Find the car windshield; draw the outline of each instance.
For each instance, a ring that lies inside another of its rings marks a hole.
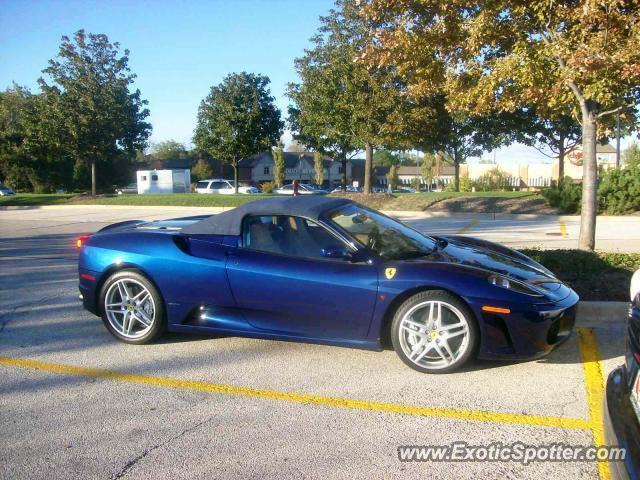
[[[413,258],[429,255],[435,250],[437,244],[435,240],[416,231],[386,216],[356,204],[352,204],[330,212],[328,216],[331,220],[348,233],[361,244],[374,251],[382,258],[386,260],[393,260]]]

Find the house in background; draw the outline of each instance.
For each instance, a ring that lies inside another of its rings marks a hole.
[[[255,185],[274,180],[273,172],[274,164],[272,152],[264,152],[239,161],[238,170],[239,181]],[[315,183],[314,152],[284,152],[285,174],[284,183],[290,183],[294,180],[298,180],[304,183]],[[323,160],[324,174],[324,186],[332,188],[340,184],[342,176],[342,163],[325,156]],[[352,162],[347,160],[346,169],[347,183],[352,184]]]
[[[352,167],[352,180],[349,184],[357,184],[358,187],[364,187],[365,159],[351,159]],[[372,181],[372,186],[380,188],[386,186],[386,179],[389,169],[388,167],[380,166],[373,166]]]

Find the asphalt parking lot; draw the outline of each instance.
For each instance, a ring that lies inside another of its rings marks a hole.
[[[587,446],[602,440],[601,395],[603,376],[621,362],[624,345],[624,320],[582,327],[567,343],[542,360],[517,363],[480,362],[456,374],[429,376],[410,370],[389,350],[380,353],[333,347],[237,338],[167,335],[161,342],[144,347],[116,343],[97,318],[82,310],[77,299],[75,237],[115,221],[140,217],[141,210],[96,209],[79,211],[63,209],[0,212],[0,439],[0,478],[263,478],[267,477],[326,478],[608,478],[607,467],[593,462],[555,463],[400,463],[397,450],[400,445],[440,445],[462,440],[474,445],[520,442],[535,445],[559,443]],[[486,228],[485,237],[506,243],[550,237],[552,242],[570,241],[571,225],[564,227],[568,237],[546,236],[546,229],[561,229],[541,222],[520,239]],[[479,225],[439,219],[414,219],[416,226],[477,235]],[[149,209],[144,218],[176,217],[175,211]],[[632,229],[626,228],[630,243],[640,250]]]

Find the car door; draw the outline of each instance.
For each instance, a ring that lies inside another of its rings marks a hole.
[[[340,246],[341,241],[324,227],[313,221],[299,217],[264,216],[250,217],[244,220],[242,246],[230,250],[227,264],[227,276],[236,302],[250,324],[258,329],[287,334],[331,338],[362,338],[367,335],[376,300],[377,288],[377,272],[375,267],[365,262],[354,262],[347,259],[328,259],[321,256],[321,249],[332,246]]]

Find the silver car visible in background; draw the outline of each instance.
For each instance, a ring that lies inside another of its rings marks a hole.
[[[116,192],[118,195],[127,194],[138,194],[138,190],[137,183],[135,182],[127,185],[123,187],[120,187],[116,188]]]
[[[305,195],[323,195],[329,193],[328,191],[308,184],[298,184],[298,194]],[[275,193],[282,195],[294,195],[293,184],[287,184],[282,187],[275,190]]]
[[[205,194],[235,194],[235,183],[233,180],[219,179],[208,179],[197,182],[195,188],[196,193]],[[256,187],[248,186],[238,186],[238,193],[243,194],[256,194],[260,193]]]
[[[2,184],[0,184],[0,196],[11,196],[16,194],[15,191],[8,187]]]

